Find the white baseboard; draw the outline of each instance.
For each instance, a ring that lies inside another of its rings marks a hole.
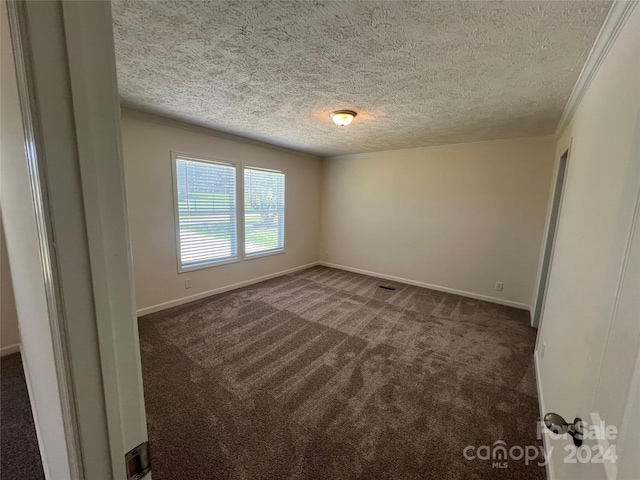
[[[20,351],[20,344],[16,344],[7,346],[0,348],[0,356],[4,356],[12,354]]]
[[[536,378],[536,382],[538,398],[540,421],[544,418],[545,412],[546,410],[543,395],[541,388],[542,382],[541,382],[538,352],[534,351],[534,361]],[[547,480],[554,480],[554,470],[552,466],[552,456],[549,450],[548,437],[547,432],[543,430],[542,433],[543,446],[547,460],[545,467]]]
[[[497,304],[504,305],[524,310],[531,311],[531,306],[529,305],[474,293],[449,288],[409,279],[361,269],[325,262],[319,262],[320,265],[338,269],[385,279],[407,284],[458,295]]]
[[[534,326],[534,313],[533,306],[529,309],[530,317],[530,324],[532,327],[537,329],[538,328],[535,324]]]
[[[308,264],[281,271],[271,274],[251,279],[241,282],[221,287],[215,289],[162,303],[137,310],[137,314],[139,317],[191,302],[202,299],[206,297],[240,288],[267,280],[290,273],[298,271],[318,265],[320,262],[313,262]]]
[[[413,280],[346,266],[342,265],[325,262],[313,262],[311,263],[259,277],[181,298],[142,308],[136,311],[138,316],[143,316],[211,296],[247,286],[290,273],[319,265],[381,278],[439,291],[449,293],[516,308],[531,311],[531,306],[529,305],[479,294],[472,293]]]

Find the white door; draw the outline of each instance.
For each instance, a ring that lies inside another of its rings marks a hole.
[[[634,480],[640,477],[640,392],[640,369],[639,365],[640,353],[640,190],[637,197],[634,221],[630,229],[630,238],[627,246],[626,257],[621,274],[614,306],[595,399],[595,410],[605,424],[614,427],[619,433],[607,443],[615,445],[621,461],[617,465],[613,465],[609,472],[609,480],[615,479]],[[640,112],[639,110],[633,147],[632,158],[640,159]],[[640,165],[636,165],[635,174],[640,181]]]

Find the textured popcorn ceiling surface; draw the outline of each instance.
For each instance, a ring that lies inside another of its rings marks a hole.
[[[611,4],[601,1],[421,1],[231,1],[113,1],[113,11],[118,77],[123,105],[287,147],[322,155],[385,150],[549,134],[553,133],[568,98]],[[353,109],[359,115],[349,127],[334,126],[328,112],[337,109]]]

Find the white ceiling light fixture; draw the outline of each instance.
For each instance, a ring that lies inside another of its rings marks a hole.
[[[357,115],[357,113],[353,111],[349,110],[338,110],[330,113],[332,119],[336,125],[343,126],[349,125]]]

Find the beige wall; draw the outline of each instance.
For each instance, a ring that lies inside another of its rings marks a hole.
[[[594,403],[605,347],[612,351],[624,348],[624,358],[632,364],[623,366],[625,371],[632,367],[638,352],[629,347],[629,337],[639,335],[640,325],[638,318],[640,310],[636,291],[635,313],[625,320],[616,320],[612,332],[624,325],[626,342],[606,346],[617,292],[637,199],[640,173],[640,7],[636,7],[585,93],[569,125],[562,134],[556,150],[556,159],[570,147],[567,175],[548,287],[548,293],[541,323],[538,346],[539,380],[543,407],[569,418],[579,415],[584,418],[589,412],[600,411],[601,406]],[[613,389],[623,402],[630,378],[622,378],[623,364],[609,371],[603,371],[603,377],[620,379],[620,389]],[[575,468],[570,472],[560,458],[556,464],[558,478],[585,478]],[[621,417],[622,412],[601,412],[603,419],[611,422]],[[626,455],[625,462],[633,460],[638,468],[638,457]],[[636,405],[634,409],[636,426],[639,413]]]
[[[130,230],[132,245],[137,306],[139,310],[157,306],[232,285],[316,262],[318,253],[321,160],[317,158],[231,140],[128,116],[125,112],[122,119],[122,132]],[[286,253],[178,274],[174,217],[171,163],[170,150],[222,159],[254,163],[286,171]],[[183,281],[190,277],[192,288],[186,289]]]
[[[18,321],[10,269],[3,227],[0,220],[0,351],[3,355],[13,353],[18,351],[16,346],[20,343]]]
[[[326,262],[402,278],[525,306],[531,305],[551,181],[555,140],[547,138],[536,139],[487,142],[336,157],[325,159],[322,210],[321,259]],[[503,292],[494,290],[496,280],[505,283]]]

